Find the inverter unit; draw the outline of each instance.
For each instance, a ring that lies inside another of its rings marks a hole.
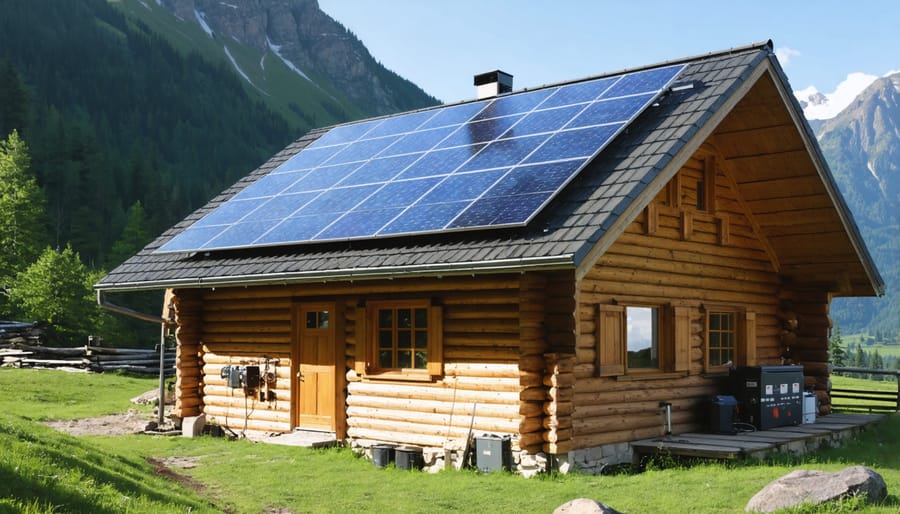
[[[738,404],[738,417],[743,422],[751,424],[760,430],[799,424],[803,421],[802,401],[803,397],[803,366],[746,366],[733,369],[731,377],[733,382],[734,394]]]

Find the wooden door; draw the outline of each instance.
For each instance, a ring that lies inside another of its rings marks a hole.
[[[296,361],[294,407],[296,414],[296,427],[302,429],[323,429],[331,431],[335,429],[336,388],[337,384],[335,375],[336,361],[334,319],[334,304],[317,303],[315,304],[301,304],[298,308],[297,322],[298,326],[295,348]]]

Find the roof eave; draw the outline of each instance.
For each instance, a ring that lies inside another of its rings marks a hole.
[[[94,285],[95,290],[109,292],[117,292],[166,289],[171,288],[198,288],[300,284],[304,283],[347,282],[384,279],[389,280],[422,277],[439,277],[461,275],[516,273],[574,268],[574,256],[570,254],[513,259],[505,259],[468,262],[443,263],[402,266],[339,269],[333,270],[300,271],[279,273],[184,278],[146,282],[125,282],[99,283]]]
[[[828,164],[816,140],[815,134],[806,119],[799,103],[790,90],[787,78],[774,55],[770,55],[767,62],[777,89],[787,107],[790,114],[813,161],[816,170],[835,208],[837,213],[871,285],[873,296],[883,296],[885,292],[885,284],[846,203],[835,181]]]

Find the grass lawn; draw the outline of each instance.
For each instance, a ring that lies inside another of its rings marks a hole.
[[[796,468],[834,471],[855,463],[870,466],[885,478],[891,496],[886,504],[853,510],[853,505],[796,512],[839,512],[896,513],[900,508],[900,415],[892,415],[843,449],[828,449],[800,458],[784,458],[762,463],[700,464],[689,467],[654,467],[640,474],[612,476],[566,475],[541,476],[531,479],[505,473],[481,474],[471,471],[431,474],[393,469],[379,469],[345,449],[317,450],[204,437],[193,439],[144,435],[71,437],[48,428],[35,420],[106,414],[113,408],[129,409],[128,398],[155,387],[155,380],[111,375],[79,375],[60,372],[0,369],[0,467],[0,512],[227,512],[232,513],[369,512],[440,513],[497,512],[548,513],[571,498],[590,497],[626,513],[702,512],[741,513],[749,498],[770,481]],[[153,462],[165,464],[164,474],[157,474]]]

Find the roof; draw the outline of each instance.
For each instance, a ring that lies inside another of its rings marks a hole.
[[[523,271],[545,269],[578,269],[595,261],[692,154],[765,75],[771,77],[782,97],[783,111],[791,115],[812,162],[836,211],[857,269],[846,294],[881,294],[883,283],[842,200],[818,148],[772,52],[771,41],[650,66],[641,69],[678,63],[687,64],[668,94],[639,116],[525,227],[399,237],[358,241],[188,253],[154,253],[160,246],[325,133],[327,129],[314,130],[299,138],[243,179],[180,222],[121,265],[109,272],[95,287],[105,291],[241,285],[467,273]],[[798,255],[798,264],[810,256]]]

